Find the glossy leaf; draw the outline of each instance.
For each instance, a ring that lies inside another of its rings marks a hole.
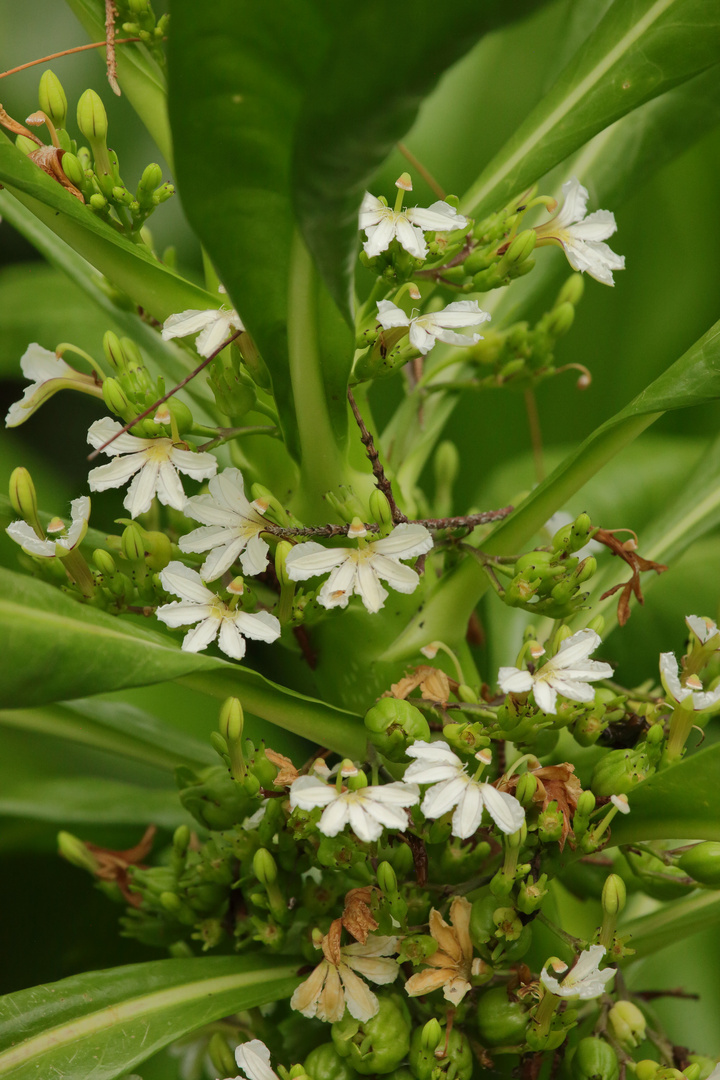
[[[167,90],[165,78],[158,65],[141,43],[131,43],[116,46],[117,77],[123,93],[130,102],[168,163],[172,166],[172,144],[167,115]],[[93,42],[102,41],[105,37],[105,5],[103,0],[65,0]],[[105,49],[98,51],[99,57],[104,61]],[[126,35],[118,33],[118,37]]]
[[[629,945],[635,953],[620,962],[626,965],[652,955],[659,950],[714,926],[720,922],[720,898],[716,892],[712,891],[664,905],[657,911],[622,924],[619,930],[623,937],[629,936]]]
[[[631,4],[617,0],[562,73],[552,89],[534,109],[462,199],[462,207],[477,217],[501,207],[600,131],[640,105],[718,63],[720,55],[720,12],[713,0],[640,0]]]
[[[217,306],[216,298],[187,281],[164,266],[143,249],[115,231],[21,153],[4,135],[0,133],[0,182],[44,224],[110,280],[113,285],[131,295],[134,301],[160,321],[172,314],[188,308],[207,308]]]
[[[188,684],[222,698],[235,693],[249,712],[353,757],[362,756],[366,740],[358,717],[273,684],[253,670],[223,660],[182,651],[175,639],[148,628],[131,617],[115,617],[84,605],[47,584],[0,569],[0,635],[5,643],[0,683],[0,702],[5,707],[29,707],[80,696],[187,677]]]
[[[0,998],[0,1045],[6,1048],[0,1055],[0,1076],[21,1080],[52,1076],[59,1080],[80,1080],[92,1074],[94,1080],[110,1080],[127,1072],[176,1039],[226,1015],[288,997],[299,981],[295,974],[298,965],[286,960],[270,959],[264,952],[262,956],[218,957],[155,961],[75,976],[54,984],[34,988]]]
[[[720,744],[692,754],[677,764],[649,777],[630,796],[631,814],[616,817],[611,828],[611,845],[621,845],[640,840],[663,839],[713,840],[720,841],[720,787],[717,782],[720,765]]]
[[[362,4],[339,9],[326,55],[303,98],[294,135],[293,170],[295,201],[300,227],[335,300],[349,317],[352,307],[352,279],[358,244],[357,213],[364,193],[375,171],[413,124],[424,98],[433,90],[442,74],[470,49],[483,35],[544,5],[544,0],[524,0],[509,5],[501,0],[458,0],[439,14],[435,0],[417,0],[396,34],[388,23],[388,9],[383,0],[367,0]]]
[[[720,398],[720,322],[715,325],[677,361],[622,410],[599,427],[528,496],[511,516],[497,526],[483,542],[483,550],[490,554],[515,554],[559,508],[611,459],[668,410],[685,408]],[[476,560],[467,557],[459,568],[444,579],[423,610],[384,655],[384,659],[396,659],[414,654],[421,647],[434,639],[450,641],[463,632],[472,609],[489,586],[485,572]]]
[[[182,764],[192,766],[212,764],[216,759],[209,747],[202,741],[176,731],[149,713],[125,703],[89,700],[34,707],[30,709],[0,709],[0,726],[59,737],[78,744],[89,746],[164,769],[172,772],[175,767]]]

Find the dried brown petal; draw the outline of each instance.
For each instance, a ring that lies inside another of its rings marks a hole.
[[[379,891],[372,886],[351,889],[345,896],[345,907],[341,918],[342,924],[349,933],[358,941],[363,944],[367,941],[368,934],[377,930],[379,925],[373,916],[370,907],[373,893]]]
[[[279,771],[273,782],[274,786],[278,787],[291,785],[298,777],[299,773],[289,758],[269,748],[265,750],[265,755],[268,760],[277,767]]]
[[[98,864],[96,875],[100,880],[116,883],[127,902],[132,906],[139,907],[141,903],[141,898],[138,893],[130,891],[128,867],[134,866],[143,867],[142,861],[151,851],[157,827],[150,825],[139,842],[133,848],[120,851],[101,847],[90,842],[85,842],[85,846],[95,858]]]

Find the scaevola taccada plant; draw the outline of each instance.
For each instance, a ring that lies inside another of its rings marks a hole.
[[[709,616],[676,613],[685,654],[663,651],[654,671],[606,643],[679,549],[658,539],[641,557],[642,538],[583,509],[582,484],[630,439],[605,426],[601,454],[575,458],[530,492],[518,473],[499,508],[457,504],[463,458],[452,437],[455,405],[474,402],[478,425],[492,425],[494,394],[524,394],[539,482],[544,478],[535,389],[572,369],[586,391],[592,374],[580,359],[555,361],[586,287],[612,286],[626,259],[610,247],[617,220],[595,197],[594,155],[572,156],[605,126],[582,127],[584,83],[571,73],[464,198],[454,197],[452,160],[437,180],[404,144],[403,63],[387,96],[387,127],[409,165],[393,183],[356,97],[345,102],[351,133],[330,137],[334,82],[319,97],[322,41],[335,40],[322,63],[348,63],[347,79],[364,78],[332,15],[309,3],[312,34],[289,4],[285,26],[243,4],[178,5],[158,20],[148,0],[101,7],[119,40],[107,47],[110,82],[124,90],[177,174],[177,186],[204,253],[204,286],[179,273],[173,253],[157,251],[146,221],[176,190],[151,163],[132,189],[123,180],[102,95],[88,88],[72,111],[58,76],[44,72],[37,110],[20,122],[3,109],[0,176],[7,219],[77,279],[108,318],[94,352],[67,342],[29,341],[19,366],[29,384],[7,412],[7,427],[40,426],[50,397],[69,403],[64,453],[90,466],[70,505],[40,506],[30,471],[19,461],[10,478],[8,536],[16,545],[8,589],[38,636],[43,613],[66,628],[48,664],[62,670],[71,652],[117,642],[117,658],[86,677],[65,675],[39,697],[13,690],[20,707],[179,679],[223,702],[209,751],[193,756],[169,723],[118,713],[89,695],[72,723],[93,746],[104,723],[122,740],[100,743],[133,761],[150,747],[166,768],[176,751],[174,808],[156,821],[140,787],[132,820],[148,827],[131,848],[109,849],[58,809],[59,851],[123,908],[121,932],[168,958],[101,974],[108,1008],[130,1026],[122,1042],[92,992],[54,993],[71,1003],[24,1031],[25,990],[8,997],[10,1050],[0,1049],[0,1075],[91,1075],[89,1031],[97,1060],[112,1046],[103,1078],[130,1074],[160,1052],[167,1077],[335,1080],[388,1075],[407,1080],[468,1080],[485,1075],[703,1080],[720,1074],[660,1020],[632,972],[636,961],[680,935],[720,882],[720,835],[689,810],[670,820],[678,793],[712,775],[694,736],[720,709],[720,630]],[[594,92],[610,96],[614,121],[646,99],[618,99],[603,43],[625,48],[616,0],[585,47]],[[77,430],[69,390],[95,399],[89,430]],[[650,7],[632,24],[635,45],[672,3]],[[498,4],[487,18],[500,35],[515,16]],[[383,11],[369,0],[357,48]],[[654,911],[670,899],[680,913],[661,926]],[[669,85],[703,69],[699,53]],[[431,61],[413,27],[407,47]],[[585,901],[583,917],[573,915],[570,894]]]

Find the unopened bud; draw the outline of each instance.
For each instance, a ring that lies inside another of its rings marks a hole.
[[[573,324],[575,316],[575,308],[570,302],[563,302],[555,307],[549,314],[545,322],[545,326],[549,334],[555,338],[559,338],[565,335],[571,328]]]
[[[582,273],[576,273],[569,277],[562,287],[556,300],[556,306],[567,302],[577,306],[583,295],[584,289],[584,279]]]
[[[116,564],[111,554],[103,549],[97,549],[93,552],[92,559],[95,566],[100,573],[106,576],[112,576],[116,571]]]
[[[61,831],[57,836],[59,854],[72,864],[95,874],[99,868],[99,864],[87,847],[80,839],[65,831]]]
[[[9,484],[9,498],[14,510],[21,516],[26,523],[32,527],[39,537],[44,537],[39,521],[37,511],[37,495],[32,479],[28,470],[23,467],[17,467],[12,472]]]
[[[173,849],[177,855],[182,856],[186,853],[190,840],[190,831],[188,825],[180,825],[175,831],[173,835]]]
[[[587,623],[587,628],[592,630],[601,637],[605,627],[605,620],[602,615],[598,615]]]
[[[279,582],[282,587],[287,587],[293,584],[288,575],[286,568],[286,559],[293,546],[288,540],[281,540],[277,545],[275,553],[275,571]]]
[[[616,874],[610,874],[605,882],[602,893],[602,903],[603,911],[609,915],[616,916],[622,911],[625,906],[626,900],[626,887],[622,878]]]
[[[124,558],[131,562],[138,562],[143,560],[145,556],[145,548],[143,532],[137,524],[133,523],[125,528],[121,537],[121,548]]]
[[[126,370],[126,359],[121,342],[117,335],[113,331],[108,331],[104,334],[103,341],[103,349],[108,363],[119,373]]]
[[[137,194],[139,200],[141,197],[141,193],[152,193],[162,182],[162,169],[158,164],[154,163],[147,166],[144,170],[138,185]]]
[[[630,1051],[642,1043],[645,1038],[647,1024],[645,1016],[635,1004],[627,1000],[623,1000],[616,1003],[610,1010],[608,1017],[609,1026],[613,1035],[623,1049]]]
[[[16,147],[26,156],[33,153],[39,149],[38,145],[31,139],[25,135],[19,134],[16,138],[15,143]]]
[[[229,1077],[238,1071],[234,1055],[226,1039],[221,1032],[217,1031],[211,1036],[207,1047],[208,1053],[215,1070],[219,1076],[225,1076]]]
[[[525,261],[532,254],[536,241],[536,234],[534,230],[530,229],[521,232],[516,236],[510,244],[501,261],[503,266],[509,268],[517,265]]]
[[[526,808],[530,806],[536,791],[538,782],[537,777],[531,773],[527,772],[520,777],[517,784],[515,795],[522,806]]]
[[[157,531],[145,531],[144,539],[146,554],[146,561],[149,569],[156,573],[164,569],[172,559],[172,544],[169,537],[165,533]]]
[[[397,877],[394,869],[386,860],[379,864],[377,871],[377,878],[378,886],[386,896],[391,896],[397,893]]]
[[[421,1037],[421,1047],[424,1051],[433,1052],[440,1044],[443,1038],[443,1030],[437,1018],[432,1018],[423,1026]]]
[[[271,853],[266,848],[259,848],[255,853],[253,860],[253,870],[260,883],[266,886],[275,884],[278,876],[277,865]]]
[[[596,803],[596,799],[594,793],[588,790],[583,792],[580,796],[577,803],[577,812],[580,817],[588,819],[595,809]]]
[[[57,128],[65,128],[67,119],[67,99],[63,88],[58,78],[49,68],[42,74],[39,85],[39,107],[46,114]]]
[[[382,528],[391,526],[393,522],[392,513],[388,500],[384,493],[378,489],[374,489],[369,498],[369,510],[371,518]]]
[[[242,706],[238,698],[234,697],[229,697],[223,704],[220,711],[219,730],[228,742],[241,739],[242,737],[244,725],[244,716]]]
[[[104,143],[107,137],[108,125],[106,110],[98,94],[93,89],[89,89],[84,92],[79,100],[77,110],[77,124],[83,136],[90,142],[91,146],[95,143]]]
[[[129,400],[117,379],[111,377],[104,380],[102,386],[102,392],[105,403],[110,411],[123,418],[133,411]]]

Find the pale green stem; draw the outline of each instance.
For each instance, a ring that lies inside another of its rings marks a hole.
[[[106,374],[98,363],[91,355],[84,350],[70,343],[62,343],[55,347],[56,356],[63,357],[65,353],[69,351],[74,353],[81,357],[88,363],[98,376],[101,382],[106,378]]]

